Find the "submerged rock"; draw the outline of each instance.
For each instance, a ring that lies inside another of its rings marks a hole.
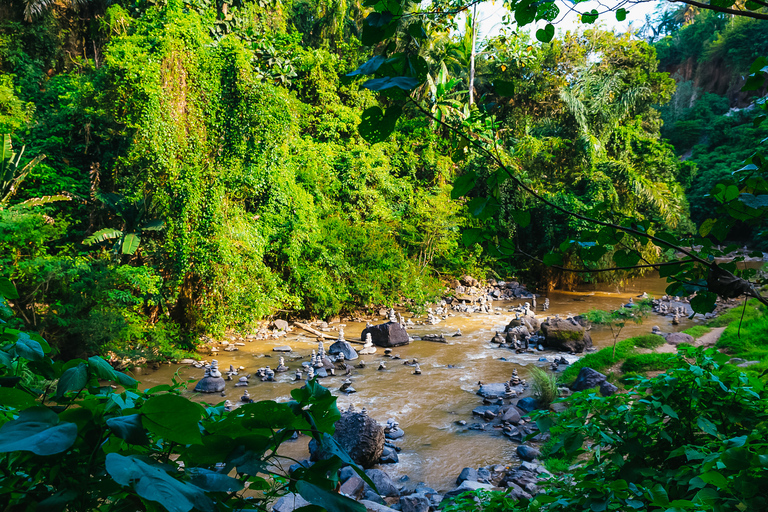
[[[343,354],[345,360],[354,360],[358,358],[358,354],[351,344],[345,340],[338,340],[331,345],[328,349],[328,354],[334,355]]]

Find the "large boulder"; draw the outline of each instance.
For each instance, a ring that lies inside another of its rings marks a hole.
[[[521,460],[528,461],[532,461],[539,458],[541,455],[539,450],[533,447],[527,445],[521,444],[516,448],[516,452],[518,456]]]
[[[676,333],[671,333],[666,336],[666,343],[673,345],[677,345],[681,343],[694,344],[694,339],[691,335],[681,332],[674,332]]]
[[[585,327],[574,320],[568,319],[563,319],[551,318],[540,325],[545,338],[545,342],[549,347],[557,350],[577,353],[581,353],[587,348],[592,347],[592,339]]]
[[[607,379],[606,375],[588,367],[581,368],[577,377],[573,384],[569,387],[573,391],[581,391],[594,388],[602,385]]]
[[[479,281],[476,279],[468,275],[465,275],[460,278],[461,283],[465,286],[471,287],[475,287],[479,286]]]
[[[225,390],[226,384],[224,378],[220,377],[214,377],[207,375],[198,382],[194,390],[195,392],[206,393],[219,393]]]
[[[364,468],[369,468],[377,464],[382,455],[385,441],[384,430],[376,421],[363,412],[349,410],[342,412],[341,417],[335,424],[334,438],[356,463]],[[327,457],[313,439],[309,444],[312,461],[322,460]]]
[[[350,343],[344,340],[339,340],[335,342],[328,348],[327,353],[333,355],[343,354],[346,361],[347,360],[353,360],[358,358],[358,354],[355,350]]]
[[[361,339],[365,339],[367,334],[370,333],[373,343],[378,346],[386,348],[404,345],[409,343],[409,337],[407,332],[398,322],[389,322],[373,326],[365,328],[361,335]]]

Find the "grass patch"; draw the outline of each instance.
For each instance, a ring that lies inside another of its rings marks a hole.
[[[623,363],[621,368],[623,372],[627,372],[640,373],[650,371],[662,371],[671,368],[675,363],[676,355],[668,354],[648,353],[650,354],[638,354],[628,357]]]
[[[742,305],[740,305],[730,309],[723,314],[707,322],[706,326],[713,327],[720,327],[727,326],[735,321],[738,322],[742,316],[742,312],[744,312],[744,321],[747,322],[753,319],[759,318],[765,315],[765,307],[761,307],[761,305],[757,300],[751,299],[747,303],[746,308]]]
[[[691,335],[695,339],[699,338],[708,333],[711,332],[712,328],[702,325],[695,325],[681,332]]]
[[[649,348],[655,348],[664,344],[665,342],[664,338],[657,335],[650,334],[630,338],[621,341],[616,344],[616,353],[615,358],[612,353],[614,348],[610,347],[604,348],[594,353],[588,354],[569,366],[562,374],[559,380],[568,384],[573,382],[576,378],[581,368],[585,367],[589,367],[595,370],[600,371],[610,367],[618,362],[626,359],[631,356],[636,354],[636,347]]]
[[[751,352],[768,350],[768,314],[765,313],[765,307],[762,311],[758,311],[760,316],[755,315],[747,321],[741,322],[737,319],[731,322],[726,328],[717,343],[717,348],[725,349],[731,354],[741,357]]]
[[[543,459],[543,464],[545,468],[551,473],[556,474],[569,472],[570,467],[572,463],[566,460],[554,457],[550,458]]]
[[[666,343],[665,339],[661,336],[653,334],[634,337],[629,340],[633,340],[634,346],[643,348],[652,349],[662,346]]]

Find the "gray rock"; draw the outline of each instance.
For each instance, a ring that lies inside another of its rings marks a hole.
[[[397,512],[397,510],[387,506],[384,504],[382,499],[380,503],[367,499],[360,500],[361,504],[366,507],[367,512]]]
[[[486,468],[479,468],[477,471],[477,481],[483,483],[490,483],[491,477],[491,472]]]
[[[481,385],[479,391],[478,389],[477,394],[485,398],[494,399],[492,398],[504,397],[505,393],[505,387],[504,383],[490,383]]]
[[[760,361],[745,361],[745,362],[738,364],[737,367],[744,368],[755,365],[760,363]]]
[[[501,415],[501,421],[515,424],[519,423],[521,419],[520,411],[514,406],[509,406]]]
[[[375,485],[379,495],[391,497],[399,496],[399,490],[389,475],[385,472],[379,469],[369,469],[365,471],[365,473]],[[371,488],[366,483],[366,491]]]
[[[386,506],[386,503],[383,498],[370,488],[367,485],[364,491],[364,499],[359,501],[366,501]]]
[[[530,446],[524,445],[519,445],[516,450],[516,452],[519,458],[525,461],[532,461],[540,457],[540,451],[537,449]]]
[[[617,386],[607,381],[605,381],[600,384],[600,391],[601,395],[606,396],[610,396],[616,393],[618,390]]]
[[[486,412],[491,412],[495,416],[499,411],[501,407],[497,405],[484,405],[482,406],[478,406],[471,412],[475,415],[483,417],[485,416]]]
[[[581,391],[600,386],[604,382],[608,379],[605,375],[589,367],[582,367],[575,381],[569,388],[573,391]]]
[[[347,480],[358,473],[350,466],[344,466],[339,472],[339,479],[341,483],[343,483]]]
[[[671,333],[666,336],[666,343],[673,345],[677,345],[681,343],[693,344],[694,338],[690,335],[685,333],[679,332],[674,332],[676,333]]]
[[[456,480],[456,485],[460,485],[465,481],[469,480],[470,481],[478,481],[478,474],[476,469],[468,467],[462,469],[460,474]]]
[[[431,505],[430,499],[421,494],[413,494],[401,498],[400,501],[402,512],[428,512]]]
[[[526,491],[516,483],[509,481],[511,482],[507,482],[507,491],[505,494],[509,497],[515,500],[519,500],[523,498],[530,500],[532,499],[532,495]]]
[[[355,499],[359,498],[365,484],[361,477],[357,475],[354,475],[341,485],[340,492]]]
[[[347,360],[354,360],[359,357],[356,351],[349,342],[343,340],[339,340],[335,342],[328,348],[327,353],[333,355],[343,354],[346,361]]]
[[[273,351],[276,352],[292,352],[292,350],[290,346],[284,345],[285,346],[281,346],[273,347]]]
[[[297,509],[311,504],[299,495],[300,494],[289,493],[278,500],[272,507],[273,512],[292,512]]]
[[[399,463],[399,458],[395,449],[385,445],[379,463],[383,464]]]
[[[287,321],[282,319],[278,319],[273,322],[273,327],[281,331],[286,331],[289,325]]]
[[[223,392],[226,386],[226,382],[223,377],[216,377],[206,376],[199,381],[195,387],[195,392],[206,393],[218,393]]]
[[[402,429],[398,427],[398,428],[395,429],[385,433],[385,437],[386,439],[395,440],[399,439],[403,437],[405,433]]]
[[[343,411],[341,417],[335,424],[334,438],[356,463],[364,468],[369,468],[375,465],[381,457],[384,446],[384,432],[382,427],[374,420],[361,411]],[[316,442],[312,440],[309,444],[312,461],[326,459],[326,454],[321,453]]]
[[[490,490],[494,487],[490,484],[477,482],[475,481],[466,480],[460,485],[455,489],[446,493],[444,497],[447,498],[451,498],[459,495],[463,493],[468,491],[483,490]]]
[[[394,347],[409,344],[409,337],[407,332],[399,323],[393,322],[386,323],[372,326],[364,329],[361,335],[361,339],[365,339],[367,334],[370,333],[374,344],[381,347]]]
[[[551,318],[540,325],[547,345],[556,350],[578,353],[584,352],[585,349],[592,347],[592,340],[588,331],[581,325],[578,322],[567,319],[561,319]]]

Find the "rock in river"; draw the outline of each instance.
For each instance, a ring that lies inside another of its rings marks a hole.
[[[364,468],[370,468],[379,462],[384,448],[384,430],[375,420],[369,417],[366,413],[352,410],[342,412],[341,417],[335,424],[336,429],[333,437],[350,456],[355,462]],[[309,445],[312,460],[321,460],[325,457],[313,439]]]
[[[335,355],[340,354],[344,355],[345,360],[353,360],[358,358],[358,354],[355,350],[350,343],[344,340],[338,340],[331,345],[328,350],[328,354]]]
[[[398,322],[389,322],[368,327],[362,332],[361,337],[364,339],[369,332],[374,344],[381,347],[392,347],[404,345],[409,343],[409,337],[407,331]]]
[[[590,335],[584,327],[574,320],[570,319],[551,318],[540,325],[545,339],[545,343],[551,348],[557,350],[577,353],[581,353],[587,348],[592,347],[592,340]]]

